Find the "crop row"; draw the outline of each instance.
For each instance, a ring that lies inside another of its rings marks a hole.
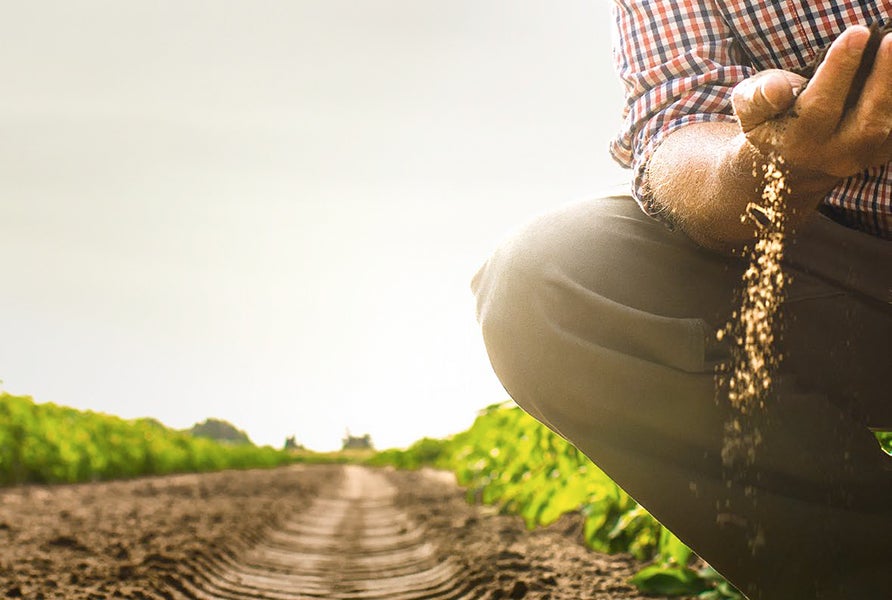
[[[127,420],[117,417],[89,411],[81,411],[48,403],[37,404],[29,397],[0,394],[0,485],[28,482],[47,483],[66,483],[179,472],[194,472],[233,468],[271,467],[293,461],[291,454],[271,448],[248,445],[229,445],[175,431],[152,419]]]

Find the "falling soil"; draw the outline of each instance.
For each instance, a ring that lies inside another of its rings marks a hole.
[[[173,598],[342,599],[548,599],[557,600],[608,599],[645,600],[627,581],[642,565],[627,555],[607,556],[588,551],[581,543],[582,517],[569,514],[550,527],[528,532],[519,517],[498,514],[493,508],[469,505],[450,474],[431,471],[410,472],[349,466],[300,465],[285,468],[146,478],[117,482],[52,486],[22,486],[0,490],[0,597],[39,599]]]
[[[780,335],[780,314],[786,282],[782,268],[784,254],[786,181],[783,158],[774,154],[762,168],[763,189],[760,202],[750,202],[741,222],[751,221],[756,226],[756,241],[747,252],[748,266],[743,273],[740,306],[726,326],[717,332],[718,341],[730,340],[731,359],[729,364],[721,365],[717,374],[717,393],[726,396],[732,410],[724,426],[722,457],[725,481],[730,484],[736,480],[745,484],[749,503],[759,503],[754,488],[744,482],[752,479],[750,471],[755,464],[758,448],[762,440],[759,424],[766,411],[776,374],[782,358],[776,344]],[[753,551],[767,543],[764,532],[758,525],[752,525],[747,534],[749,548]]]
[[[740,308],[732,314],[732,320],[716,334],[720,342],[727,336],[731,339],[732,358],[727,376],[728,398],[734,408],[742,414],[763,409],[773,381],[774,374],[781,360],[775,344],[779,331],[779,312],[784,296],[785,280],[781,265],[784,253],[786,184],[782,157],[774,156],[763,168],[763,190],[760,203],[749,203],[742,221],[751,220],[757,227],[757,239],[748,254],[749,265],[744,272]]]

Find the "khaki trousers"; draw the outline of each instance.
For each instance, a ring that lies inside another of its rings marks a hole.
[[[741,421],[753,444],[729,443],[728,425],[741,417],[716,386],[715,367],[728,361],[728,350],[714,336],[736,310],[745,260],[705,251],[683,235],[644,215],[630,197],[612,197],[572,205],[537,219],[501,245],[473,279],[479,319],[492,366],[510,395],[521,407],[575,445],[666,526],[752,599],[892,598],[892,459],[883,452],[869,428],[892,428],[892,243],[842,227],[818,214],[787,246],[785,272],[789,278],[779,348],[784,357],[773,396],[762,411],[754,411]]]

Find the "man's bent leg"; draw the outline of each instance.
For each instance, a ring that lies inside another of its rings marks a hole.
[[[474,279],[479,317],[493,367],[515,402],[573,443],[665,525],[754,599],[881,597],[892,585],[883,553],[892,533],[892,478],[886,468],[889,461],[863,423],[816,391],[805,393],[794,377],[781,377],[778,400],[748,424],[761,438],[750,457],[736,462],[725,428],[740,416],[715,391],[714,367],[725,355],[713,336],[735,306],[735,291],[745,264],[707,252],[642,214],[630,198],[612,198],[571,206],[539,219],[499,249]],[[839,291],[799,272],[789,306],[839,296]],[[865,572],[856,582],[864,589],[840,589],[846,572],[856,567]],[[810,343],[841,343],[816,336]],[[813,323],[814,333],[821,334],[821,323]]]

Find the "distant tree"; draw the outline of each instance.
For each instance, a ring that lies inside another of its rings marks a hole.
[[[365,434],[362,436],[353,436],[348,431],[342,441],[342,450],[353,449],[372,449],[373,446],[370,434]]]
[[[186,432],[195,437],[209,438],[218,441],[238,445],[253,445],[253,443],[245,432],[237,428],[232,424],[224,420],[212,418],[208,418],[204,422],[196,424]]]
[[[305,447],[296,441],[296,436],[292,435],[293,436],[287,436],[285,441],[284,448],[286,450],[305,450]]]

